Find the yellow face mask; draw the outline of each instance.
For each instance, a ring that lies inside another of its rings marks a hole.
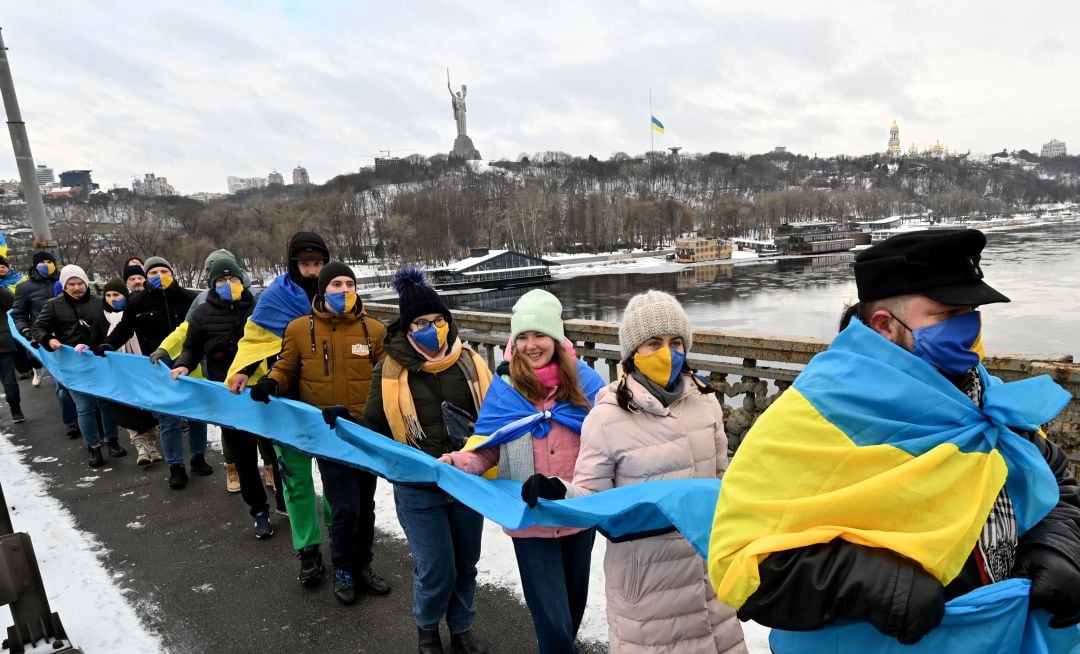
[[[166,289],[172,285],[174,281],[173,274],[162,272],[158,276],[148,279],[148,284],[153,287],[162,290]]]
[[[634,353],[633,360],[635,367],[648,379],[659,386],[670,389],[677,380],[684,366],[685,360],[685,354],[671,347],[664,347],[648,354]]]
[[[446,345],[449,331],[449,323],[444,321],[440,324],[436,324],[436,332],[438,336],[439,348],[441,348]]]

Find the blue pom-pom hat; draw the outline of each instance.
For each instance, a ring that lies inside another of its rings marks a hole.
[[[393,287],[399,296],[399,309],[402,325],[406,326],[414,321],[419,316],[436,313],[444,316],[448,322],[452,322],[452,316],[450,311],[442,301],[437,293],[431,286],[427,275],[423,268],[412,265],[406,265],[396,273],[391,282]]]

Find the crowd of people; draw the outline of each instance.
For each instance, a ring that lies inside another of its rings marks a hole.
[[[517,481],[528,507],[658,480],[717,479],[730,469],[723,410],[714,387],[688,365],[695,332],[684,308],[668,293],[652,290],[631,297],[619,323],[620,375],[609,384],[579,358],[564,329],[562,304],[547,290],[529,290],[514,305],[503,359],[494,371],[462,340],[453,313],[419,267],[404,266],[393,279],[400,314],[387,325],[365,313],[352,268],[334,259],[321,235],[300,231],[288,242],[284,272],[258,294],[234,254],[220,249],[207,256],[202,292],[182,288],[165,257],[133,258],[96,293],[84,269],[38,251],[27,275],[19,275],[0,258],[0,302],[32,349],[25,351],[0,327],[0,376],[14,422],[24,421],[16,375],[22,370],[37,386],[44,374],[35,352],[69,346],[84,356],[126,351],[169,369],[172,379],[198,375],[263,404],[281,396],[316,406],[331,429],[340,420],[352,421],[466,473]],[[830,513],[831,537],[795,536],[823,532],[810,511],[791,518],[789,508],[831,500],[823,482],[809,485],[814,453],[771,442],[822,425],[792,419],[790,433],[767,427],[802,408],[774,403],[734,457],[718,509],[708,563],[674,527],[608,537],[604,564],[611,652],[746,652],[740,617],[783,629],[816,631],[838,620],[863,620],[904,643],[915,643],[940,623],[946,599],[1011,576],[1031,578],[1033,607],[1049,610],[1059,628],[1080,622],[1080,493],[1062,452],[1017,415],[1015,420],[985,396],[997,383],[980,364],[979,306],[1008,300],[983,282],[979,259],[986,238],[973,229],[931,243],[926,236],[896,237],[859,255],[855,276],[861,302],[845,314],[839,343],[855,334],[899,359],[881,364],[929,375],[923,382],[964,405],[973,423],[1009,426],[1042,464],[1020,469],[1008,455],[980,479],[986,500],[958,517],[942,510],[920,519],[919,532],[934,532],[935,521],[966,519],[969,529],[935,532],[964,554],[958,565],[944,568],[866,530],[904,532],[905,524],[887,518],[845,531]],[[259,539],[269,539],[287,516],[302,586],[316,588],[325,577],[320,519],[329,532],[333,595],[347,606],[362,592],[385,596],[391,585],[373,569],[376,473],[312,456],[248,432],[221,426],[227,488],[243,497]],[[393,501],[413,558],[412,603],[420,654],[487,652],[475,632],[477,573],[484,517],[435,484],[393,482]],[[69,438],[83,438],[91,468],[127,454],[119,430],[127,431],[139,465],[167,462],[170,489],[185,489],[189,474],[208,476],[206,423],[118,403],[54,384]],[[586,608],[596,528],[534,527],[508,531],[541,653],[578,652],[577,634]],[[952,501],[963,488],[931,486],[923,501]],[[854,486],[864,503],[873,507],[882,486]],[[943,468],[965,452],[930,448]],[[886,455],[879,475],[910,462]],[[326,500],[319,505],[312,467],[317,464]],[[784,513],[783,520],[754,519],[771,511]],[[448,649],[439,627],[447,623]],[[914,459],[932,455],[907,449]]]

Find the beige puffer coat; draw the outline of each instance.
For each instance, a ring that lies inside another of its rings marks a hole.
[[[705,562],[677,531],[662,535],[608,544],[605,559],[606,588],[610,646],[612,654],[707,653],[746,653],[742,630],[734,610],[718,601],[708,579]],[[688,379],[683,397],[667,408],[632,377],[626,381],[641,412],[622,410],[616,402],[617,381],[600,391],[582,429],[581,447],[572,484],[568,484],[567,498],[657,479],[719,478],[727,465],[727,440],[723,430],[723,411],[714,395],[702,395]]]

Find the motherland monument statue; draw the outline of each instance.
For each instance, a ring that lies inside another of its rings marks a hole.
[[[455,93],[450,82],[449,68],[447,71],[447,86],[451,96],[452,106],[457,129],[457,135],[452,150],[449,155],[450,158],[469,160],[481,160],[480,154],[467,134],[466,125],[466,104],[465,99],[467,92],[466,85],[462,84],[459,92]]]

